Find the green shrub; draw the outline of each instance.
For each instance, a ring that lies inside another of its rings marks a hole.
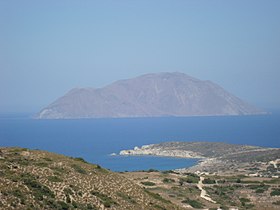
[[[203,180],[203,184],[214,184],[217,182],[215,180],[208,178],[207,178]]]
[[[264,193],[265,190],[263,189],[258,189],[254,192],[257,193]]]
[[[279,196],[280,194],[280,187],[279,189],[275,188],[271,191],[270,195],[273,196]]]
[[[166,178],[165,178],[161,181],[164,183],[174,183],[176,181],[174,179]]]
[[[71,203],[71,199],[69,195],[67,193],[66,198],[66,203]]]
[[[255,205],[251,203],[246,203],[245,206],[246,209],[252,209]]]
[[[160,172],[156,169],[150,169],[146,172]]]
[[[73,195],[74,194],[72,190],[69,188],[64,188],[64,193],[67,195]]]
[[[101,166],[97,164],[95,167],[99,172],[105,173],[109,173],[107,169],[102,168]]]
[[[174,174],[178,174],[178,173],[172,170],[168,170],[160,172],[163,174],[170,174],[168,173]]]
[[[188,198],[184,200],[183,199],[182,203],[186,203],[193,207],[194,208],[203,208],[204,205],[198,201],[196,200],[192,200]]]
[[[47,157],[43,157],[45,158],[41,158],[44,159],[45,161],[52,162],[52,159],[51,159]]]
[[[58,174],[65,173],[66,171],[66,169],[61,167],[51,167],[52,171],[53,169],[57,175]]]
[[[70,209],[70,208],[69,204],[66,203],[62,201],[58,201],[57,204],[58,204],[58,208],[56,208],[62,210],[66,210]]]
[[[143,182],[140,183],[146,186],[153,186],[157,185],[153,182],[147,181]]]
[[[25,166],[29,165],[30,161],[26,160],[28,159],[22,158],[20,158],[15,161],[18,162],[18,164],[23,165],[21,166]]]
[[[184,182],[189,183],[198,183],[199,182],[199,178],[197,177],[192,176],[188,176],[186,177],[182,177],[179,179],[179,183],[182,185]]]
[[[72,168],[77,172],[81,174],[87,174],[86,170],[81,167],[80,166],[76,164],[72,164]]]
[[[84,163],[89,163],[82,158],[80,157],[74,157],[76,158],[71,158],[77,161],[83,162]]]
[[[38,200],[43,200],[43,196],[54,198],[55,196],[53,192],[46,186],[45,186],[38,182],[37,181],[34,176],[33,176],[29,174],[23,174],[21,180],[22,178],[23,183],[31,190],[34,197]]]
[[[116,205],[117,203],[110,197],[97,191],[91,191],[91,194],[99,198],[102,202],[104,206],[108,208],[112,206],[114,204]]]
[[[137,202],[135,200],[128,195],[120,192],[118,192],[117,195],[123,199],[131,203],[135,204]]]
[[[87,210],[97,210],[97,208],[91,204],[87,204],[86,207]]]
[[[165,203],[172,203],[170,201],[163,198],[157,193],[153,193],[147,190],[144,191],[152,197],[152,198],[156,199]]]
[[[25,196],[20,190],[16,189],[14,190],[6,193],[9,194],[10,194],[20,199],[20,203],[23,205],[24,205],[26,201],[26,197]]]
[[[161,210],[165,210],[167,209],[157,204],[153,204],[153,207]]]
[[[73,200],[72,201],[72,205],[74,208],[78,208],[78,204]]]
[[[250,202],[250,199],[246,198],[239,198],[240,202],[243,203]]]
[[[60,178],[56,176],[49,176],[48,179],[49,181],[54,182],[61,182],[64,181]]]
[[[34,165],[36,165],[40,167],[48,167],[49,164],[45,162],[38,162]]]

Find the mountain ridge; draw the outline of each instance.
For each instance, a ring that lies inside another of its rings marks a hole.
[[[119,80],[101,88],[75,88],[56,100],[36,115],[37,119],[55,119],[88,118],[112,118],[135,117],[151,117],[174,116],[206,116],[231,115],[264,114],[261,110],[252,106],[226,91],[218,85],[208,80],[203,81],[182,73],[176,72],[171,73],[165,72],[161,73],[146,74],[130,79]]]

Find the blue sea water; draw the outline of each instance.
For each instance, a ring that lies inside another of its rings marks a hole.
[[[165,170],[193,166],[198,160],[190,159],[151,157],[138,157],[110,156],[111,153],[117,153],[121,150],[128,149],[138,146],[168,141],[199,141],[222,142],[253,145],[271,147],[280,147],[280,114],[273,114],[271,115],[247,116],[191,117],[138,118],[122,119],[92,119],[70,120],[39,120],[31,119],[24,115],[0,115],[0,146],[16,146],[34,149],[45,150],[75,157],[82,157],[90,162],[99,164],[103,167],[116,171],[122,171],[145,170],[152,168],[160,170]]]

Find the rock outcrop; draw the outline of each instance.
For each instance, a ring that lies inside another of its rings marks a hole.
[[[176,149],[172,148],[165,148],[155,145],[151,144],[153,145],[145,145],[139,148],[140,147],[136,147],[132,150],[124,150],[120,151],[119,155],[148,155],[157,156],[170,157],[189,158],[204,158],[204,157],[197,153],[192,151]]]

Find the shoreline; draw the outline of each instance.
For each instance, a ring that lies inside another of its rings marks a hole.
[[[154,149],[154,144],[149,144],[151,145],[144,145],[139,148],[137,146],[130,150],[121,150],[118,155],[117,153],[116,155],[121,156],[127,156],[125,157],[132,156],[155,157],[164,158],[187,159],[197,160],[195,164],[193,166],[180,168],[172,169],[171,170],[179,172],[184,172],[194,169],[192,168],[197,168],[202,169],[203,166],[208,166],[209,162],[213,162],[213,158],[205,157],[196,153],[192,151],[172,150],[168,150]]]
[[[221,163],[215,158],[190,158],[184,157],[168,156],[150,155],[144,155],[146,154],[140,155],[142,154],[138,154],[136,155],[115,155],[118,156],[122,156],[127,157],[132,156],[136,156],[141,157],[139,156],[146,157],[164,158],[179,159],[186,159],[197,160],[195,164],[191,166],[187,167],[178,168],[172,169],[168,169],[179,173],[192,172],[198,172],[203,171],[203,168],[209,167],[213,164]],[[156,169],[156,170],[163,171],[165,170]],[[148,168],[147,170],[149,170]]]
[[[144,155],[146,154],[140,155],[142,154],[132,155],[121,155],[117,154],[113,155],[110,154],[110,156],[119,157],[128,157],[132,156],[137,157],[146,157],[159,158],[176,159],[182,159],[191,160],[195,161],[195,164],[191,165],[192,166],[181,167],[170,169],[162,169],[152,168],[142,169],[145,170],[154,169],[160,171],[173,170],[171,171],[184,170],[190,169],[190,168],[199,166],[201,163],[209,159],[207,158],[188,158],[184,157],[168,156],[150,155]],[[136,172],[139,170],[135,170]]]
[[[157,155],[141,154],[125,155],[115,154],[117,155],[109,155],[112,156],[122,156],[127,157],[132,156],[136,156],[141,157],[139,156],[148,157],[154,157],[165,158],[180,159],[199,159],[197,160],[209,159],[205,157],[204,158],[200,157],[187,157],[175,156],[171,156]]]
[[[182,173],[187,172],[192,172],[196,173],[203,172],[213,172],[233,170],[239,170],[240,166],[249,166],[250,164],[259,162],[266,163],[273,160],[280,159],[280,148],[267,148],[247,145],[229,144],[218,142],[163,142],[165,143],[156,144],[144,145],[140,147],[134,147],[133,149],[125,150],[121,150],[119,153],[120,156],[147,156],[171,158],[190,159],[196,159],[196,163],[194,165],[181,168],[173,169],[172,170]]]

